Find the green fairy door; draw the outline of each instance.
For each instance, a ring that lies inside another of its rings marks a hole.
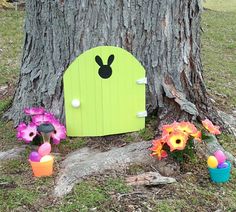
[[[125,50],[117,47],[107,46],[101,46],[89,50],[77,57],[68,68],[64,75],[64,88],[65,108],[67,135],[72,136],[98,136],[136,131],[145,127],[145,118],[146,114],[145,107],[145,85],[146,81],[144,68],[135,57]]]

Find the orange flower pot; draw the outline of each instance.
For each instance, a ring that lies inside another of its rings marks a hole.
[[[51,176],[53,172],[53,164],[54,160],[52,157],[52,160],[44,162],[34,162],[30,160],[29,161],[31,165],[35,178],[36,177]]]

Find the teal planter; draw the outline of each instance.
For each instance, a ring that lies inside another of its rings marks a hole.
[[[211,180],[213,181],[211,182],[219,183],[223,183],[228,182],[230,178],[231,164],[229,161],[227,161],[228,165],[228,167],[220,169],[216,168],[210,168],[208,167],[209,172]]]

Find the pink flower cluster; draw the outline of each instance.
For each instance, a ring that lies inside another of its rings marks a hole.
[[[26,115],[30,115],[32,118],[32,122],[27,125],[23,122],[18,125],[17,130],[17,137],[19,140],[23,140],[27,143],[29,143],[34,139],[37,134],[39,134],[37,130],[37,126],[44,123],[49,123],[53,125],[55,129],[51,136],[54,144],[59,144],[61,140],[66,138],[66,130],[64,126],[55,118],[53,114],[49,113],[43,108],[25,108],[24,111]]]

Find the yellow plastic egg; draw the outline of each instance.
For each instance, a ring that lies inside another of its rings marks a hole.
[[[49,155],[47,155],[43,156],[40,160],[40,162],[47,162],[53,160],[53,157]]]
[[[215,156],[209,156],[207,161],[208,167],[212,168],[216,168],[218,166],[218,162]]]

